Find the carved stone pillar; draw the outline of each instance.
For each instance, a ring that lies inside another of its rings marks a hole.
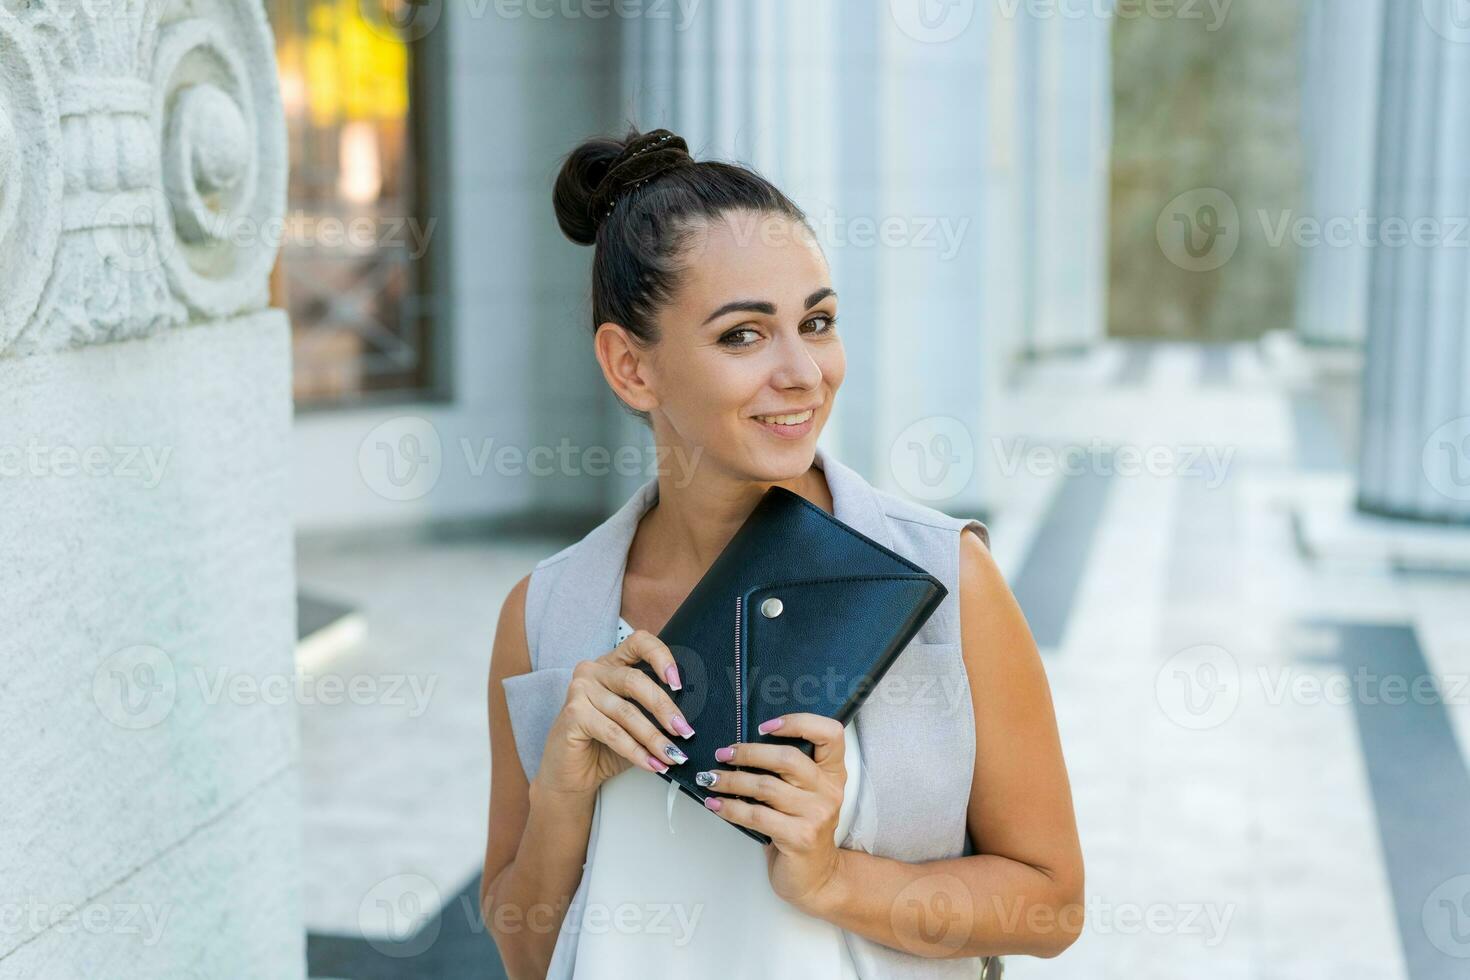
[[[299,893],[299,803],[294,671],[294,583],[286,469],[291,415],[289,326],[282,311],[268,309],[268,283],[285,213],[286,143],[270,33],[259,0],[0,0],[0,623],[4,710],[0,712],[0,854],[10,928],[0,929],[0,976],[303,976],[305,959]]]

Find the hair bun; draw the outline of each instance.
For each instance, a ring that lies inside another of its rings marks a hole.
[[[595,242],[597,229],[616,205],[618,196],[625,190],[645,183],[670,170],[694,164],[685,140],[670,130],[658,128],[643,134],[632,130],[623,142],[605,138],[593,138],[582,143],[568,155],[558,176],[553,193],[553,203],[561,229],[574,243],[591,245]]]

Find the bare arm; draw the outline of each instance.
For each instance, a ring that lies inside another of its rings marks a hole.
[[[492,775],[487,843],[480,898],[481,913],[511,978],[545,976],[566,909],[581,879],[596,794],[557,794],[529,784],[517,754],[501,681],[505,678],[530,671],[523,612],[529,576],[516,584],[502,607],[494,641],[488,689],[488,705]]]
[[[977,854],[931,862],[911,863],[840,848],[837,870],[806,911],[890,947],[929,957],[1026,954],[1051,958],[1066,949],[1079,936],[1083,920],[1084,871],[1070,790],[1046,674],[1025,618],[986,547],[976,535],[962,535],[960,585],[962,647],[975,716],[976,755],[967,820]]]

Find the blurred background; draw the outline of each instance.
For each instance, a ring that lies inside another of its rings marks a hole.
[[[67,3],[0,0],[0,423],[8,446],[143,443],[163,451],[156,482],[7,472],[8,608],[28,618],[2,646],[24,704],[0,730],[24,745],[6,767],[18,823],[0,838],[0,874],[31,913],[0,934],[0,976],[250,975],[373,978],[503,976],[477,911],[489,778],[484,694],[494,628],[504,596],[538,562],[599,524],[655,472],[647,431],[619,410],[590,345],[589,250],[559,232],[550,189],[563,154],[589,135],[668,126],[700,158],[757,167],[805,209],[833,267],[849,371],[822,444],[877,486],[990,526],[993,551],[1024,611],[1049,670],[1087,861],[1087,921],[1082,939],[1059,959],[1006,962],[1013,977],[1067,978],[1458,978],[1470,976],[1470,3],[1465,0],[136,0],[157,40],[138,104],[54,40]],[[5,222],[31,203],[67,199],[34,162],[65,155],[77,118],[131,111],[155,120],[170,219],[79,223],[59,204],[34,207],[24,243]],[[115,309],[172,308],[92,286],[65,318],[77,229],[146,230],[179,315],[112,317]],[[242,186],[277,194],[278,232],[229,250],[180,215],[243,208]],[[115,927],[63,933],[68,918],[34,914],[102,905]],[[150,935],[119,934],[119,907],[137,905],[168,924]],[[113,815],[53,826],[61,804]]]

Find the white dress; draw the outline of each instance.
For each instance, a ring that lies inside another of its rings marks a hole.
[[[603,783],[596,798],[589,852],[584,869],[585,895],[582,906],[574,977],[578,980],[623,980],[628,977],[693,977],[710,971],[729,976],[798,976],[812,980],[858,980],[841,928],[802,912],[777,896],[770,885],[764,846],[748,837],[656,774],[633,766]],[[862,772],[858,741],[849,722],[845,738],[847,781],[834,839],[840,842],[848,833]],[[617,643],[633,631],[620,616]]]

